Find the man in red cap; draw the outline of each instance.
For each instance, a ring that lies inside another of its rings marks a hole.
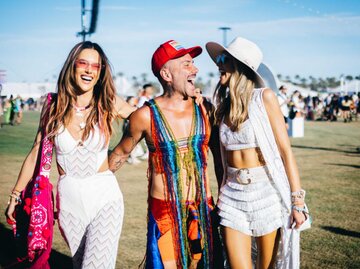
[[[222,168],[218,144],[218,131],[212,127],[212,106],[207,102],[196,103],[194,99],[200,90],[195,88],[195,80],[198,70],[194,64],[193,58],[197,57],[202,52],[202,48],[198,46],[186,49],[173,39],[162,44],[154,53],[152,59],[152,71],[163,87],[163,94],[151,100],[132,114],[129,120],[129,128],[124,134],[120,142],[114,149],[109,159],[110,169],[114,171],[121,167],[136,144],[144,137],[149,150],[149,179],[148,234],[146,260],[146,268],[197,268],[198,263],[203,268],[213,268],[213,241],[211,219],[210,214],[213,209],[213,204],[207,170],[207,156],[209,146],[213,154],[218,182],[221,182]]]

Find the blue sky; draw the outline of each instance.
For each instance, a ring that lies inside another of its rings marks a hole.
[[[339,76],[343,74],[360,75],[360,0],[344,0],[340,1],[330,0],[229,0],[213,1],[209,0],[175,1],[127,1],[101,0],[96,33],[91,36],[90,40],[98,43],[103,47],[111,62],[115,73],[122,72],[128,77],[148,72],[148,78],[154,80],[150,66],[151,56],[158,45],[170,39],[175,39],[186,47],[196,45],[204,47],[207,41],[223,42],[223,36],[218,27],[227,26],[232,28],[227,35],[228,43],[238,35],[256,42],[264,53],[264,62],[268,64],[276,74],[322,77]],[[0,70],[6,70],[6,82],[42,82],[46,79],[54,82],[71,48],[82,39],[75,34],[81,30],[80,12],[81,0],[0,0]],[[208,72],[218,72],[205,50],[195,61],[200,70],[198,75],[207,80]],[[89,7],[92,1],[86,0]]]

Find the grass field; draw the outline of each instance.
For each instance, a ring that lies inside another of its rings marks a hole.
[[[360,122],[347,123],[337,122],[305,122],[305,138],[290,139],[296,156],[300,171],[303,188],[307,190],[307,203],[309,207],[314,221],[312,229],[301,233],[301,268],[360,268],[360,154],[358,149],[360,145]],[[136,268],[143,258],[145,250],[146,226],[146,209],[147,183],[146,176],[147,162],[134,166],[126,164],[116,175],[124,196],[125,204],[125,218],[120,242],[116,268]],[[32,144],[37,127],[39,114],[35,112],[26,112],[21,126],[4,126],[0,131],[0,212],[4,212],[9,194],[14,184],[22,163]],[[0,215],[0,268],[4,268],[11,263],[13,256],[12,234],[3,214]],[[56,223],[51,264],[53,268],[71,268],[71,261],[68,248],[61,237]],[[51,179],[55,186],[57,178],[57,173],[53,164]],[[119,139],[119,133],[111,142],[111,149]],[[213,168],[211,164],[209,168],[212,179],[214,179]],[[212,185],[215,190],[215,179]]]

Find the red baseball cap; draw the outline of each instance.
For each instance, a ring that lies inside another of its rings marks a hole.
[[[158,76],[160,70],[167,61],[181,57],[187,54],[190,54],[192,58],[194,58],[201,54],[202,50],[201,46],[197,46],[186,49],[180,44],[176,41],[172,40],[170,40],[159,46],[159,47],[154,53],[152,57],[152,70],[155,76]]]

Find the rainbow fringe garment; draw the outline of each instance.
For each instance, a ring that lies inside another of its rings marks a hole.
[[[175,248],[175,256],[178,268],[189,268],[191,256],[187,225],[189,211],[194,211],[186,205],[186,198],[183,193],[183,179],[180,172],[182,167],[186,169],[188,176],[192,176],[191,180],[195,180],[195,202],[198,211],[195,217],[199,224],[199,235],[201,232],[202,257],[200,261],[202,268],[212,268],[213,250],[212,230],[210,214],[212,208],[208,203],[207,186],[206,172],[208,144],[210,136],[209,122],[207,118],[203,107],[197,106],[194,101],[193,114],[192,131],[187,143],[188,151],[181,155],[178,142],[173,134],[171,129],[160,109],[154,99],[146,103],[149,106],[151,114],[151,126],[152,138],[154,145],[154,151],[150,150],[149,167],[149,198],[153,169],[157,173],[162,174],[166,191],[167,201],[170,201],[171,217],[174,224],[173,241]],[[146,255],[145,268],[163,268],[159,250],[157,245],[157,241],[160,237],[160,232],[149,207],[148,214],[147,254]]]

